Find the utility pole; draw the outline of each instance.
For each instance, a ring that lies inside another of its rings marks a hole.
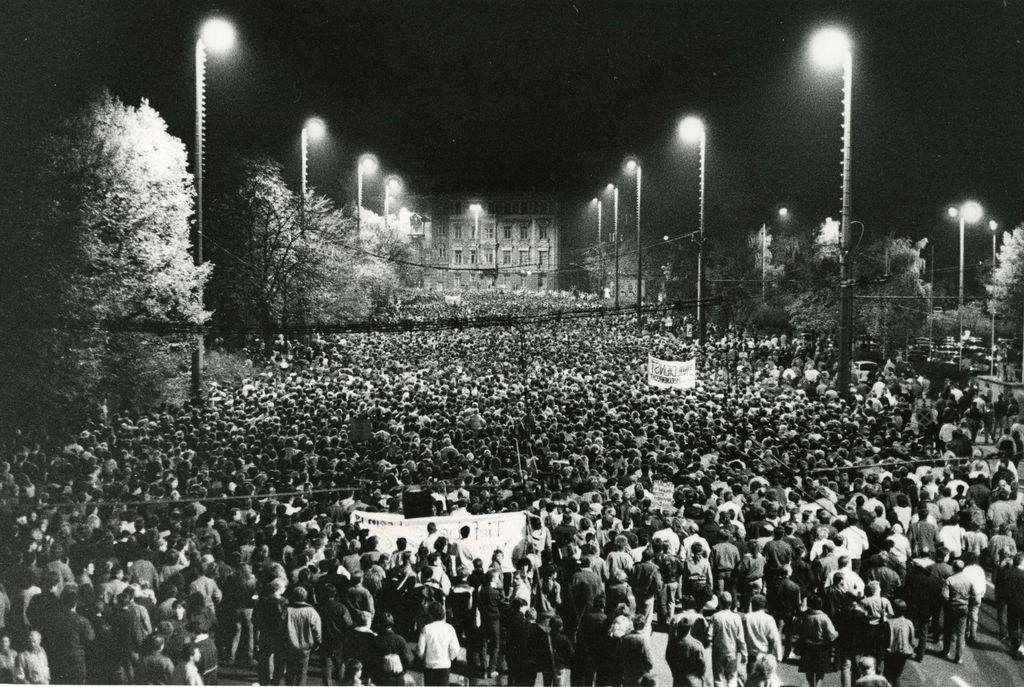
[[[614,210],[614,224],[615,260],[615,306],[617,310],[620,303],[620,284],[619,280],[620,276],[619,267],[619,234],[618,230],[619,220],[619,193],[618,186],[615,186],[613,190],[614,202],[613,200]]]

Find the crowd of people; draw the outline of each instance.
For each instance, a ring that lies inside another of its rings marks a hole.
[[[975,389],[928,383],[895,359],[846,395],[835,388],[835,350],[827,341],[718,331],[702,346],[683,335],[683,322],[654,318],[642,333],[628,316],[609,316],[523,327],[356,334],[280,343],[269,358],[253,357],[253,377],[234,388],[217,388],[202,405],[115,417],[63,438],[20,433],[6,441],[0,480],[0,682],[90,684],[216,684],[223,666],[259,684],[306,684],[311,660],[328,684],[441,684],[458,674],[495,685],[649,685],[665,665],[676,685],[777,685],[779,661],[797,660],[811,687],[837,672],[840,685],[897,685],[907,660],[962,660],[979,637],[978,620],[988,581],[993,582],[999,632],[1011,653],[1024,657],[1024,543],[1016,463],[1024,431],[1014,399],[987,399]],[[399,541],[393,551],[350,521],[353,510],[399,512],[411,487],[429,487],[437,516],[525,511],[528,526],[512,551],[476,549],[468,527],[451,539],[433,531],[421,541]],[[666,360],[697,359],[699,387],[686,391],[649,388],[644,373],[649,355]],[[653,631],[667,632],[667,649],[656,656],[650,639]],[[672,486],[671,504],[653,498],[656,483]],[[990,461],[974,444],[990,438],[997,453]]]

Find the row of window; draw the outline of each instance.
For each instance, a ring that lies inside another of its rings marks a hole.
[[[546,214],[558,212],[556,204],[545,201],[499,201],[482,203],[481,204],[485,212],[490,215],[505,214]],[[469,213],[473,203],[466,201],[449,201],[441,204],[442,211],[454,215]]]
[[[502,229],[502,235],[504,239],[511,240],[514,234],[518,234],[519,240],[530,240],[530,225],[524,224],[503,224]],[[537,223],[537,240],[547,240],[549,236],[549,225],[545,222]],[[451,236],[455,239],[463,239],[464,228],[461,223],[454,223],[451,227]],[[495,236],[495,225],[484,225],[482,229],[483,238],[493,240]],[[436,232],[439,237],[448,236],[448,226],[438,224]],[[475,239],[475,225],[471,224],[465,228],[468,239]]]
[[[457,266],[466,265],[478,265],[478,251],[457,249],[452,251],[452,263]],[[536,264],[540,267],[546,267],[550,265],[549,251],[542,250],[537,252],[537,260]],[[531,265],[531,250],[518,250],[518,265]],[[481,264],[493,266],[495,257],[493,251],[481,251]],[[513,251],[507,249],[501,251],[501,265],[512,265]],[[444,245],[438,248],[438,258],[447,259],[447,249]]]

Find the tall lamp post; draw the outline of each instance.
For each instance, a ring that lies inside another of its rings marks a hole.
[[[974,224],[981,220],[983,213],[982,207],[974,201],[968,201],[958,208],[954,206],[948,209],[949,218],[959,219],[959,267],[958,290],[958,370],[962,369],[963,361],[963,336],[964,282],[964,249],[965,227],[966,223]]]
[[[195,261],[196,265],[203,265],[203,228],[204,208],[203,179],[204,165],[203,161],[205,130],[205,71],[207,50],[213,53],[222,53],[231,49],[235,40],[235,30],[231,23],[222,18],[213,18],[204,23],[196,42],[195,53],[195,84],[196,90],[195,107],[195,160],[194,171],[197,197],[196,206],[196,224]],[[203,334],[198,333],[194,342],[191,365],[191,391],[194,398],[199,399],[201,395],[204,345]]]
[[[642,257],[641,234],[641,215],[642,169],[640,163],[635,159],[629,159],[626,163],[626,170],[631,173],[635,173],[636,179],[636,218],[635,227],[637,280],[636,285],[636,302],[638,331],[643,331],[642,294]]]
[[[849,395],[850,387],[852,344],[852,309],[853,305],[852,278],[849,252],[850,246],[851,131],[852,99],[852,51],[847,35],[836,29],[824,29],[816,34],[811,44],[812,57],[820,66],[833,67],[841,63],[843,74],[843,150],[842,173],[842,203],[840,237],[840,291],[838,336],[839,340],[838,392],[845,398]]]
[[[319,139],[324,135],[326,128],[324,122],[318,118],[314,117],[307,120],[302,129],[300,138],[301,150],[301,193],[304,201],[308,191],[308,149],[309,141]]]
[[[609,184],[613,194],[613,230],[614,252],[614,261],[615,275],[614,279],[615,291],[614,303],[617,310],[620,303],[620,283],[619,279],[620,275],[619,264],[619,234],[618,230],[619,220],[619,189],[617,185]]]
[[[603,207],[602,200],[598,197],[594,197],[591,202],[596,208],[597,232],[597,244],[599,252],[598,257],[599,267],[598,290],[599,295],[603,296],[604,267],[603,262],[602,227],[602,221]]]
[[[767,249],[767,223],[763,223],[761,229],[761,244],[762,251],[761,260],[762,282],[762,287],[761,291],[762,303],[766,302],[766,288],[767,284],[766,275]],[[785,206],[778,209],[778,216],[782,219],[788,218],[789,212]]]
[[[699,117],[689,116],[680,121],[679,134],[684,142],[699,145],[700,161],[699,200],[699,219],[697,277],[697,305],[698,339],[702,344],[706,335],[706,309],[702,302],[704,296],[705,286],[704,261],[705,197],[706,151],[706,128],[703,121]]]
[[[401,182],[397,176],[392,175],[385,180],[384,189],[384,213],[385,229],[389,227],[390,200],[392,196],[397,195],[401,188]]]
[[[374,174],[378,167],[377,159],[373,155],[365,154],[359,157],[357,165],[357,233],[361,235],[361,220],[363,189],[363,174]]]
[[[990,340],[991,347],[990,352],[990,376],[995,376],[996,341],[995,332],[995,301],[993,298],[990,307],[991,311]],[[992,233],[992,273],[995,274],[997,249],[997,239],[999,227],[998,223],[994,220],[989,220],[989,227]]]

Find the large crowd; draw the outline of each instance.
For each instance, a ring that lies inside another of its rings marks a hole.
[[[778,662],[796,659],[809,684],[897,685],[907,660],[961,660],[979,640],[979,613],[991,580],[1000,636],[1011,653],[1024,657],[1024,534],[1016,464],[1024,432],[1015,398],[987,398],[976,389],[922,379],[896,357],[846,395],[835,388],[836,350],[825,340],[715,331],[703,346],[688,338],[679,314],[651,317],[643,332],[626,316],[597,317],[525,327],[343,335],[277,343],[270,355],[253,354],[253,376],[239,387],[217,388],[203,405],[109,418],[64,438],[19,433],[5,444],[0,478],[0,684],[215,684],[223,667],[261,684],[306,684],[311,660],[328,684],[449,684],[454,672],[491,685],[653,685],[666,664],[675,685],[778,685]],[[349,519],[353,510],[398,512],[410,487],[430,490],[435,516],[526,511],[527,527],[513,551],[476,550],[466,530],[451,539],[436,532],[389,550]],[[644,375],[648,355],[667,360],[697,359],[699,388],[686,391],[649,388]],[[653,497],[655,483],[672,484],[671,505]],[[653,631],[667,632],[667,650],[654,654]],[[401,316],[417,319],[415,303]]]

